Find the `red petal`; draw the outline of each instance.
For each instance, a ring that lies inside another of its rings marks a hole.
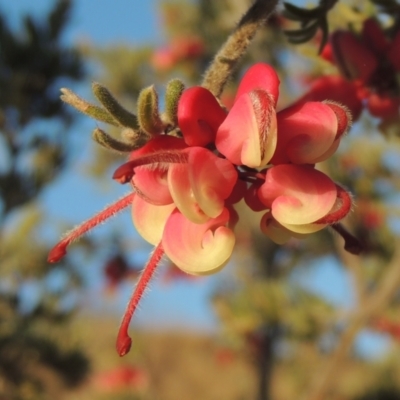
[[[283,164],[287,163],[304,164],[314,164],[316,160],[321,161],[320,157],[329,150],[336,138],[338,130],[338,120],[333,110],[326,104],[319,102],[308,102],[303,104],[297,104],[281,111],[277,114],[278,124],[278,139],[276,151],[271,161],[272,164]]]
[[[257,63],[247,70],[240,83],[237,92],[236,96],[235,101],[239,99],[240,96],[251,91],[260,89],[265,91],[269,93],[273,98],[275,107],[278,100],[279,94],[279,87],[280,81],[278,76],[274,68],[267,64],[263,63]]]
[[[260,90],[255,91],[243,94],[235,103],[225,120],[218,130],[215,144],[217,148],[228,160],[237,165],[245,165],[249,167],[256,168],[264,166],[269,162],[275,150],[276,144],[276,114],[272,97],[266,91]]]
[[[345,77],[352,80],[356,79],[360,79],[365,82],[369,80],[372,74],[376,71],[378,64],[378,60],[371,50],[358,39],[353,33],[346,31],[335,31],[331,37],[331,41],[334,53],[336,65],[337,65]]]
[[[330,178],[321,172],[309,166],[287,165],[278,165],[269,169],[267,173],[265,182],[261,187],[259,191],[259,196],[261,200],[271,211],[274,218],[283,225],[301,225],[313,223],[329,213],[335,203],[337,195],[336,186]]]
[[[190,146],[205,146],[214,141],[217,130],[225,118],[226,114],[212,93],[206,89],[201,87],[193,87],[184,91],[179,101],[178,110],[178,124],[184,137],[185,142]]]

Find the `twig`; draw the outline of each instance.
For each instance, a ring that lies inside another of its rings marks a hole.
[[[338,374],[342,368],[343,362],[355,339],[360,330],[371,319],[379,314],[391,300],[400,286],[400,240],[396,245],[396,250],[387,268],[387,272],[382,279],[378,289],[370,296],[366,299],[364,307],[360,307],[353,316],[347,329],[342,336],[338,345],[328,361],[326,368],[321,373],[316,375],[315,381],[310,393],[303,398],[306,400],[325,400],[337,381]]]
[[[256,0],[239,22],[236,28],[216,55],[212,63],[206,72],[202,84],[202,86],[208,89],[218,98],[221,94],[224,87],[237,65],[239,61],[246,51],[258,29],[264,25],[270,15],[274,10],[279,0]]]

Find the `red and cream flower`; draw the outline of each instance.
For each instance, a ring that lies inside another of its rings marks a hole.
[[[126,207],[131,206],[133,223],[141,236],[156,247],[140,278],[127,308],[117,339],[117,350],[120,355],[126,354],[132,344],[127,328],[146,287],[163,255],[167,255],[176,266],[189,274],[202,275],[217,272],[229,261],[235,245],[234,225],[239,217],[233,205],[244,198],[250,209],[267,211],[261,222],[261,230],[278,243],[282,243],[292,236],[299,236],[317,231],[342,219],[350,209],[351,201],[349,194],[330,180],[326,175],[314,169],[313,164],[328,158],[336,149],[351,120],[347,109],[335,103],[311,102],[289,108],[277,113],[276,108],[279,92],[279,79],[273,68],[265,64],[255,64],[244,76],[239,86],[233,106],[228,113],[208,90],[202,87],[192,87],[183,92],[178,105],[176,130],[179,137],[164,133],[153,136],[143,147],[131,153],[129,160],[115,171],[113,178],[121,183],[129,183],[134,191],[75,229],[57,244],[49,254],[49,261],[54,262],[62,258],[71,242],[97,225]]]

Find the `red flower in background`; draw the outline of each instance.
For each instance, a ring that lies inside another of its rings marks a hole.
[[[152,56],[151,61],[153,68],[159,71],[167,71],[173,68],[178,63],[183,61],[194,60],[202,56],[205,51],[205,46],[203,40],[200,38],[192,36],[193,37],[177,37],[172,40],[170,44],[155,50]]]
[[[133,278],[137,277],[139,273],[138,269],[132,268],[127,262],[123,256],[118,254],[109,259],[104,266],[104,274],[106,281],[106,289],[111,292],[112,292],[125,280],[129,278]]]
[[[149,378],[146,371],[138,367],[125,365],[126,366],[120,366],[110,370],[100,372],[94,375],[93,380],[95,386],[100,389],[111,392],[120,390],[133,389],[137,391],[141,391],[147,388],[149,383]]]
[[[372,328],[379,331],[383,333],[386,333],[393,337],[394,339],[399,341],[400,339],[400,323],[391,321],[390,319],[384,317],[380,317],[375,319],[372,323]]]
[[[400,71],[400,31],[396,32],[392,38],[388,37],[375,19],[366,19],[359,35],[349,31],[340,30],[333,33],[328,43],[322,51],[322,57],[336,65],[340,72],[340,76],[332,75],[319,78],[312,82],[310,89],[299,102],[316,100],[321,101],[325,99],[330,99],[344,104],[351,110],[354,120],[358,119],[363,107],[366,107],[373,116],[385,119],[399,116],[400,98],[400,84],[396,76]]]

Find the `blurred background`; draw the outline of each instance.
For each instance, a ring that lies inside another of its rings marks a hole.
[[[344,252],[342,238],[328,228],[303,240],[294,239],[280,247],[261,234],[258,217],[239,207],[238,245],[230,264],[216,276],[199,278],[185,275],[166,260],[160,268],[131,325],[133,344],[130,354],[120,359],[114,345],[121,315],[151,249],[133,229],[128,211],[120,214],[71,246],[67,257],[59,264],[47,264],[47,253],[61,235],[122,196],[128,190],[111,179],[114,169],[125,161],[122,155],[106,151],[91,140],[91,133],[99,124],[59,101],[59,89],[64,86],[92,102],[91,83],[96,80],[107,86],[126,108],[133,110],[140,90],[154,83],[161,94],[169,80],[177,76],[188,85],[198,84],[207,66],[252,1],[242,0],[189,0],[183,1],[83,0],[19,0],[0,4],[0,400],[56,399],[166,399],[235,399],[282,400],[296,398],[307,400],[338,399],[400,399],[400,315],[399,310],[400,258],[398,237],[400,233],[400,128],[399,115],[377,118],[365,109],[334,157],[320,168],[353,192],[356,206],[344,225],[364,244],[361,257]],[[290,44],[283,31],[299,27],[279,13],[260,31],[221,99],[228,108],[232,103],[239,78],[251,63],[263,61],[275,66],[281,78],[280,109],[304,94],[315,77],[338,73],[338,67],[318,55],[319,35],[301,45]],[[356,33],[368,17],[375,16],[389,32],[399,28],[400,4],[390,0],[378,2],[342,1],[329,12],[329,30],[352,28]],[[386,3],[392,12],[392,18],[383,12]]]

